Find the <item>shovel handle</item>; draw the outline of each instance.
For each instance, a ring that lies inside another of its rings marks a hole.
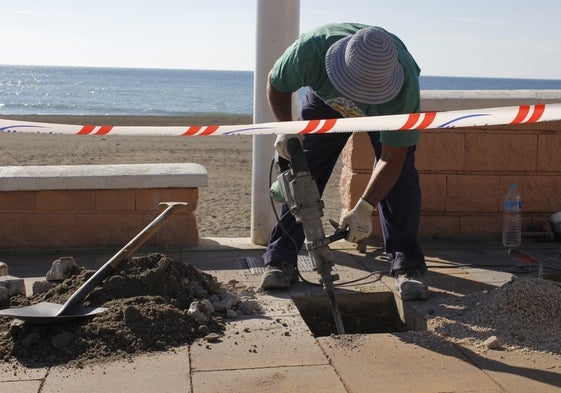
[[[84,299],[98,284],[121,264],[125,260],[134,254],[135,251],[141,246],[155,233],[161,228],[170,217],[178,211],[186,209],[187,202],[162,202],[159,207],[167,207],[158,216],[139,233],[116,254],[100,268],[83,284],[79,287],[65,303],[56,316],[64,315],[67,311],[80,305]]]

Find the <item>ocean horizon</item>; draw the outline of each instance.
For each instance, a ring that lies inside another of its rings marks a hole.
[[[230,71],[174,69],[91,67],[0,65],[0,115],[128,115],[179,116],[221,114],[253,114],[254,71]],[[533,98],[544,99],[561,98],[561,80],[541,79],[440,76],[429,76],[421,75],[420,80],[422,97],[431,99],[460,98]]]

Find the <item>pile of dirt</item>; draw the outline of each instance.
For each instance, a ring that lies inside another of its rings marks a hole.
[[[219,338],[224,329],[223,319],[225,315],[212,310],[206,318],[196,318],[188,311],[193,302],[224,298],[230,293],[212,276],[199,270],[192,265],[175,261],[162,254],[152,254],[126,260],[108,277],[85,298],[84,306],[106,307],[107,311],[103,312],[92,318],[81,318],[55,324],[42,325],[27,323],[20,323],[9,318],[0,318],[0,359],[7,361],[15,360],[29,366],[62,364],[77,366],[95,362],[126,358],[139,353],[169,349],[205,337]],[[17,296],[10,299],[9,307],[19,307],[45,301],[61,304],[93,274],[93,270],[80,269],[77,274],[54,286],[45,293],[28,298]]]
[[[438,336],[452,342],[468,345],[485,350],[492,348],[513,351],[518,350],[543,352],[561,354],[561,338],[559,331],[561,324],[561,284],[553,281],[533,278],[514,280],[491,291],[485,291],[443,302],[428,320],[428,328]]]

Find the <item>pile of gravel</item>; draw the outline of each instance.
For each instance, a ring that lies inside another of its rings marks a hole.
[[[223,319],[239,316],[242,302],[239,295],[244,289],[235,287],[237,283],[221,284],[212,276],[199,270],[190,264],[177,262],[162,254],[151,254],[146,256],[133,258],[123,262],[118,268],[87,296],[84,302],[84,306],[105,307],[109,309],[92,318],[81,318],[55,324],[41,325],[20,322],[6,317],[0,317],[0,359],[7,362],[16,360],[20,363],[29,366],[62,364],[76,366],[103,361],[126,358],[141,353],[164,350],[205,338],[210,341],[219,339],[225,327]],[[45,293],[27,298],[20,296],[11,297],[9,307],[19,307],[45,301],[62,304],[93,274],[93,270],[78,269],[78,273],[54,286]],[[259,311],[254,301],[248,300],[243,313],[247,314]]]
[[[453,342],[477,347],[502,349],[512,351],[516,350],[533,351],[561,354],[561,283],[549,280],[524,278],[515,280],[495,289],[465,296],[450,302],[443,302],[435,312],[435,316],[428,320],[428,328],[439,336]]]

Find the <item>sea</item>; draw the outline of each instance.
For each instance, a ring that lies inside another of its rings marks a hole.
[[[50,66],[0,65],[0,115],[122,115],[177,116],[229,114],[253,114],[253,97],[254,75],[252,71],[227,71],[205,70],[84,67]],[[422,96],[432,98],[448,98],[452,95],[456,98],[479,96],[524,98],[520,95],[528,94],[533,97],[561,98],[561,80],[426,76],[420,78]]]

